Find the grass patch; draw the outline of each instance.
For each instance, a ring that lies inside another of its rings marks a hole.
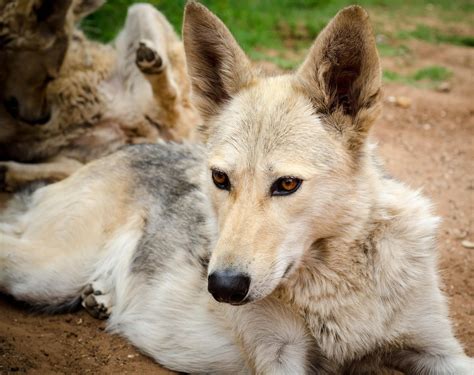
[[[423,40],[432,43],[447,43],[457,45],[470,47],[474,47],[474,36],[467,36],[451,34],[447,34],[443,33],[439,30],[428,26],[419,24],[415,30],[409,31],[401,31],[398,33],[398,37],[404,39],[413,38]]]
[[[387,57],[391,57],[406,56],[411,54],[411,49],[407,46],[403,44],[399,45],[390,44],[385,42],[381,42],[383,43],[377,43],[377,47],[379,52],[381,56]]]
[[[452,76],[452,72],[446,68],[442,66],[436,66],[436,65],[420,69],[413,74],[412,77],[415,81],[428,80],[435,82],[440,82],[446,80]]]
[[[410,74],[406,75],[401,74],[393,71],[387,70],[383,71],[383,79],[388,82],[396,82],[415,86],[420,87],[424,87],[431,88],[448,79],[452,76],[452,72],[448,69],[442,66],[429,66],[418,70]]]
[[[248,54],[251,60],[256,61],[265,61],[270,62],[278,66],[283,69],[288,70],[292,70],[298,67],[302,63],[302,59],[294,60],[296,59],[290,59],[283,56],[283,53],[279,52],[275,54],[275,51],[269,52],[265,50],[259,50],[251,49]]]
[[[270,56],[271,60],[283,68],[294,67],[295,63],[282,52],[290,49],[298,53],[308,48],[316,36],[326,24],[341,8],[354,3],[360,4],[373,13],[414,14],[423,14],[428,6],[435,9],[439,13],[462,12],[463,17],[468,17],[469,13],[467,9],[471,7],[471,0],[419,0],[415,2],[408,2],[401,0],[244,0],[237,2],[229,0],[201,0],[201,2],[218,15],[229,28],[245,51],[254,59],[267,59],[260,51],[269,50],[283,51],[277,56]],[[139,1],[133,0],[114,0],[108,2],[101,8],[81,22],[81,26],[89,37],[104,42],[110,42],[123,26],[128,6]],[[184,7],[186,0],[147,0],[163,12],[178,32],[180,32]],[[407,53],[404,47],[380,45],[382,55],[395,56]],[[469,44],[472,40],[457,36],[449,36],[452,40],[457,39],[456,43]],[[436,39],[444,38],[442,34],[437,33]]]

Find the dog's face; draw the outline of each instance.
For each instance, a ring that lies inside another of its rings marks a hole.
[[[9,2],[0,1],[0,21],[4,26],[0,33],[0,98],[5,110],[16,120],[31,124],[43,124],[49,120],[51,109],[47,99],[47,88],[49,83],[58,76],[61,67],[67,50],[74,21],[101,5],[103,1],[93,0],[81,0],[75,2],[73,12],[69,12],[73,2],[72,0],[17,0]]]
[[[184,40],[189,71],[196,100],[207,125],[203,130],[209,153],[209,181],[212,200],[219,224],[219,237],[210,261],[208,289],[218,301],[240,304],[260,299],[270,294],[284,278],[297,268],[304,254],[316,240],[329,237],[342,230],[344,216],[353,195],[354,179],[358,178],[365,146],[365,136],[376,115],[380,86],[380,72],[377,54],[367,14],[359,7],[347,8],[340,12],[318,37],[305,62],[295,74],[266,78],[251,69],[251,64],[223,24],[203,6],[191,2],[185,11]]]
[[[2,20],[7,25],[0,36],[1,51],[0,58],[2,65],[0,75],[2,79],[0,96],[5,109],[14,119],[31,124],[39,124],[47,122],[50,116],[50,108],[46,96],[47,84],[57,76],[64,59],[68,44],[68,34],[66,30],[66,16],[73,0],[45,0],[27,1],[17,0],[2,5]]]

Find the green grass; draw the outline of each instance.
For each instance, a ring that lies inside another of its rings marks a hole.
[[[420,24],[413,30],[409,31],[403,30],[398,33],[398,37],[402,39],[414,38],[426,41],[432,43],[446,43],[470,47],[474,47],[474,36],[468,36],[449,34],[444,33],[434,28],[424,25]]]
[[[389,57],[402,56],[406,56],[411,54],[412,52],[409,47],[403,44],[399,44],[391,42],[392,43],[384,42],[377,43],[378,52],[383,56]]]
[[[267,59],[265,51],[272,51],[270,60],[284,68],[293,68],[297,62],[283,53],[289,49],[299,53],[307,49],[315,37],[331,18],[344,6],[357,3],[367,8],[370,12],[397,15],[423,15],[428,7],[440,14],[460,14],[467,18],[473,9],[472,0],[420,0],[408,2],[400,0],[253,0],[202,0],[201,2],[218,15],[231,30],[242,47],[254,60]],[[105,42],[110,41],[123,26],[128,6],[137,1],[131,0],[110,0],[100,9],[85,19],[81,25],[89,37]],[[178,32],[180,31],[185,0],[152,0],[148,2],[156,6],[170,21]],[[471,43],[472,39],[435,33],[434,37],[425,30],[417,28],[415,34],[406,33],[404,37],[415,37],[419,34],[426,33],[425,40],[454,40],[465,45]],[[380,44],[381,55],[394,56],[408,54],[409,50],[401,44]]]
[[[437,85],[442,82],[447,80],[452,76],[452,72],[446,68],[442,66],[429,66],[418,70],[410,74],[406,75],[401,74],[393,71],[387,70],[383,71],[383,77],[385,81],[392,82],[397,82],[410,85],[425,87],[432,87]]]

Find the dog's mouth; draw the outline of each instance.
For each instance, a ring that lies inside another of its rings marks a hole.
[[[283,280],[286,276],[287,277],[294,267],[295,263],[295,261],[292,261],[287,267],[284,273],[283,274],[282,278]]]
[[[230,305],[235,306],[241,306],[246,304],[250,302],[251,302],[251,300],[246,298],[242,301],[238,302],[229,302]]]
[[[234,306],[240,306],[244,305],[253,301],[253,298],[250,297],[249,293],[242,298],[241,297],[237,298],[238,297],[228,298],[223,298],[217,295],[215,295],[211,293],[211,294],[216,301],[220,303],[225,303]]]

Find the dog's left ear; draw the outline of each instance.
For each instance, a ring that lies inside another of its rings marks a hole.
[[[54,34],[58,31],[63,29],[66,21],[66,17],[72,2],[72,0],[42,0],[34,6],[34,11],[36,18],[36,20],[41,30]]]
[[[360,133],[366,133],[376,117],[381,85],[381,74],[379,60],[374,37],[367,12],[359,6],[352,6],[342,9],[319,35],[311,49],[307,58],[297,73],[297,78],[313,101],[317,112],[323,115],[327,115],[329,121],[342,132],[344,127],[350,127],[349,131],[360,137]]]

